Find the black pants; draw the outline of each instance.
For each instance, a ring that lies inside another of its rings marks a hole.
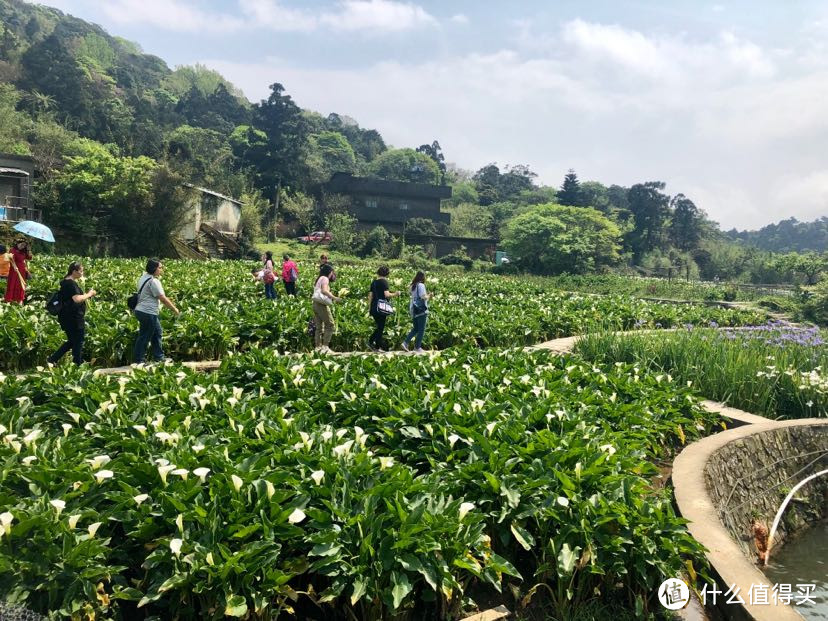
[[[48,358],[49,363],[56,364],[71,348],[73,357],[73,362],[77,365],[82,364],[82,351],[85,335],[85,326],[76,324],[75,322],[65,323],[60,325],[66,334],[67,340],[57,351]]]
[[[386,321],[388,316],[377,313],[372,315],[375,322],[376,326],[374,331],[369,339],[369,344],[373,344],[377,349],[384,349],[384,332]]]
[[[296,294],[296,282],[294,281],[295,282],[284,281],[284,286],[287,294],[290,295],[295,296]]]

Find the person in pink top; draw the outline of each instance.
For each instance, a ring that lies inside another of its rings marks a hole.
[[[298,269],[296,263],[291,260],[288,254],[283,255],[282,276],[286,292],[289,295],[296,296],[296,282],[298,279]]]

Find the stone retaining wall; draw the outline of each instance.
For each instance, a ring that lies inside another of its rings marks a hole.
[[[796,484],[814,472],[828,468],[828,425],[809,426],[786,427],[764,431],[729,443],[713,453],[705,465],[704,476],[710,496],[722,523],[750,559],[758,559],[750,522],[755,518],[769,529],[783,499]],[[790,535],[809,523],[828,517],[828,477],[820,477],[805,485],[790,502],[784,514],[774,539],[774,547],[778,546]]]

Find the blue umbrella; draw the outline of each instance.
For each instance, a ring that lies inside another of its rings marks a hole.
[[[54,236],[51,230],[46,226],[40,223],[34,221],[24,220],[15,225],[13,229],[28,236],[48,242],[55,242]]]

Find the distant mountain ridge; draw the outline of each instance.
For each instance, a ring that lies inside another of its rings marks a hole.
[[[738,231],[734,228],[725,234],[732,239],[768,251],[785,253],[790,252],[824,252],[828,250],[828,217],[823,216],[811,222],[800,222],[795,218],[791,218],[772,224],[763,227],[757,231]]]

